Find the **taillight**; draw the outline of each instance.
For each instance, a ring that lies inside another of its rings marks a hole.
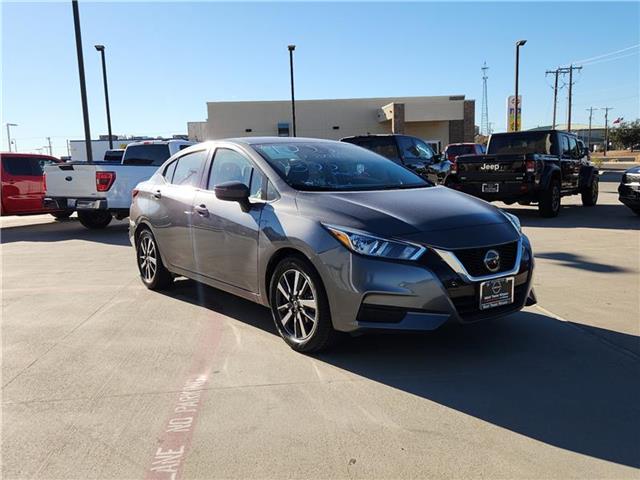
[[[47,185],[46,180],[46,172],[43,172],[43,190],[46,194],[46,189]]]
[[[450,169],[450,173],[453,174],[457,174],[457,163],[455,160],[451,162]]]
[[[533,173],[535,172],[536,162],[533,160],[528,160],[525,162],[526,166],[526,172],[529,173]]]
[[[96,172],[96,188],[98,192],[105,192],[109,190],[113,184],[115,180],[116,176],[116,172],[104,171]]]

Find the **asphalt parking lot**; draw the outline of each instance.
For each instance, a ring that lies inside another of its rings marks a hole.
[[[173,290],[164,294],[148,291],[141,285],[123,221],[99,232],[85,230],[75,219],[58,223],[48,216],[2,219],[2,460],[4,478],[573,478],[640,478],[640,326],[640,219],[616,201],[617,172],[602,176],[600,203],[595,208],[582,208],[577,197],[563,199],[564,208],[557,219],[540,219],[533,206],[508,209],[520,217],[538,258],[535,286],[540,305],[503,319],[420,335],[364,336],[348,340],[330,352],[308,357],[292,352],[277,335],[266,309],[188,280],[178,280]]]

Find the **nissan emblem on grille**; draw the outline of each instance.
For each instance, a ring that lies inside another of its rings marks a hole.
[[[492,249],[487,251],[484,257],[484,263],[487,269],[491,272],[497,272],[500,268],[500,257],[499,253],[495,250]]]

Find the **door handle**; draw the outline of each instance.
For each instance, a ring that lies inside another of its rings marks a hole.
[[[156,190],[153,194],[153,197],[157,199],[159,199],[163,196],[162,195],[160,190]]]
[[[205,217],[209,215],[209,211],[208,210],[204,204],[200,204],[202,205],[195,206],[194,209],[198,214]]]

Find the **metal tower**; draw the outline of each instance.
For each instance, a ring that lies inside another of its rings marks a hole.
[[[481,69],[482,71],[483,89],[481,109],[481,122],[480,131],[481,135],[487,136],[491,133],[490,128],[488,115],[487,80],[488,78],[487,73],[488,68],[485,61]]]

